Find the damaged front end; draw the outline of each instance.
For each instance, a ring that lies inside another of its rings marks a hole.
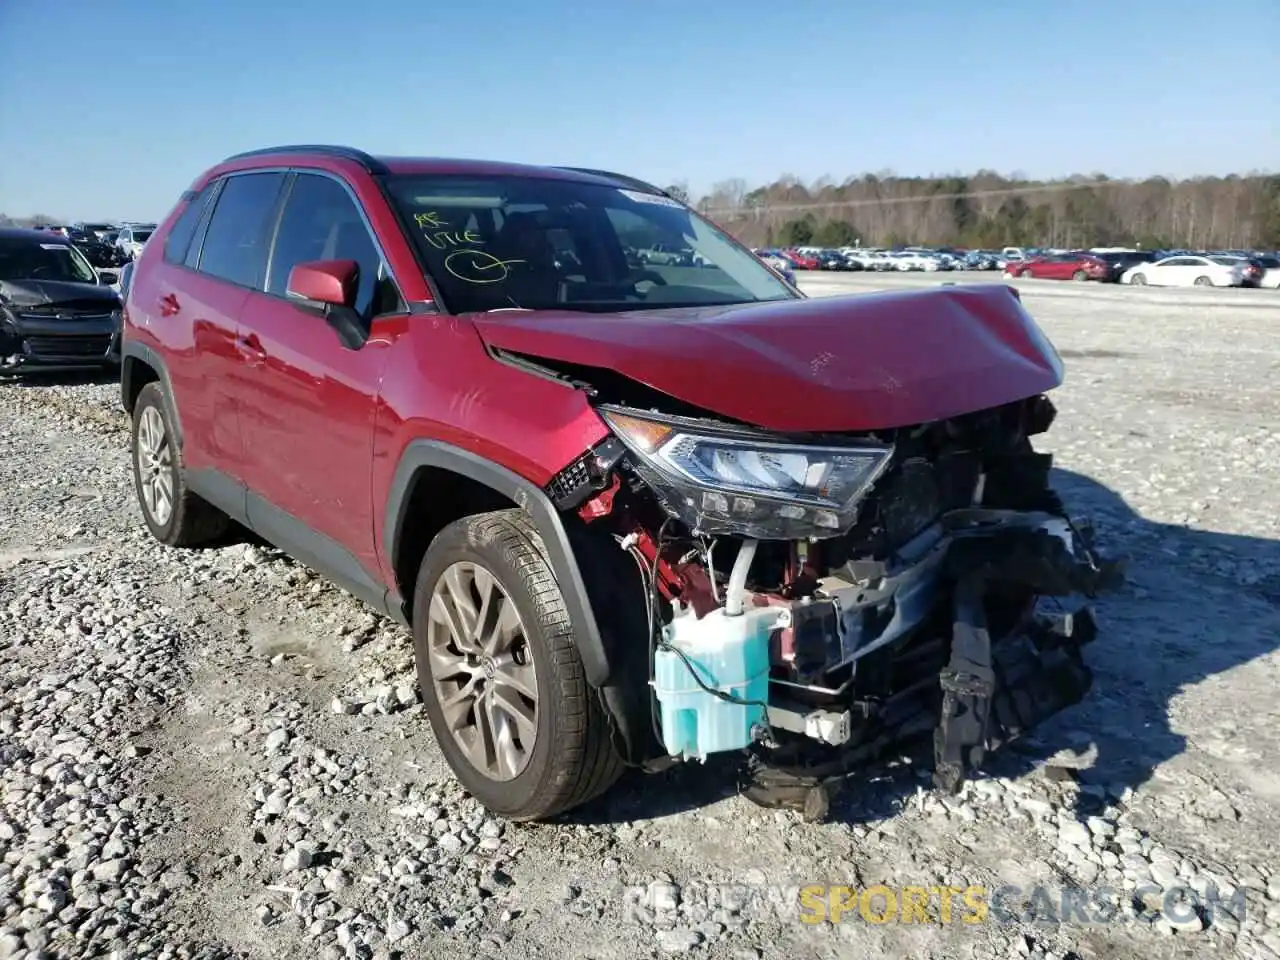
[[[747,749],[752,759],[747,795],[761,803],[823,808],[820,787],[911,741],[933,736],[935,784],[941,790],[956,792],[988,752],[1083,698],[1092,680],[1081,650],[1097,633],[1089,600],[1122,581],[1121,565],[1098,558],[1089,531],[1073,523],[1049,484],[1051,456],[1035,452],[1030,438],[1048,429],[1055,413],[1048,398],[1041,395],[948,420],[856,435],[781,436],[695,416],[676,417],[606,403],[598,408],[613,436],[557,477],[549,491],[558,504],[634,558],[641,607],[608,611],[613,617],[642,620],[648,635],[649,756],[705,760],[710,754]]]

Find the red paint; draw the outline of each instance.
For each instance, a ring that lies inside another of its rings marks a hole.
[[[1110,276],[1112,268],[1107,262],[1097,257],[1082,254],[1071,256],[1048,256],[1036,257],[1026,261],[1012,263],[1006,268],[1006,272],[1014,276],[1022,276],[1040,279],[1051,279],[1068,280],[1075,279],[1077,273],[1083,273],[1088,280],[1105,280]]]
[[[286,286],[288,291],[298,297],[319,303],[335,305],[349,305],[355,300],[358,265],[354,260],[332,260],[296,264],[290,271]]]
[[[480,316],[474,321],[482,337],[495,346],[539,357],[611,369],[708,411],[764,428],[782,431],[851,431],[881,429],[942,419],[1022,399],[1053,388],[1062,381],[1057,357],[1047,354],[1019,300],[1003,285],[985,284],[844,297],[607,315],[555,312]]]
[[[347,349],[314,309],[165,262],[164,244],[183,206],[179,204],[156,230],[137,263],[126,306],[125,339],[150,346],[165,363],[184,436],[183,460],[188,469],[216,468],[346,549],[389,584],[396,583],[383,521],[396,465],[410,442],[428,438],[461,447],[541,485],[609,433],[582,391],[494,359],[485,342],[538,356],[616,370],[696,406],[767,429],[809,431],[885,428],[955,415],[1032,395],[1058,385],[1062,374],[1007,287],[989,286],[740,306],[600,315],[559,312],[449,316],[432,311],[430,285],[376,180],[351,160],[300,153],[246,158],[216,166],[195,181],[195,190],[223,172],[288,166],[324,170],[343,179],[356,195],[412,312],[378,318],[360,349]],[[705,608],[712,586],[695,564],[661,554],[642,524],[634,522],[639,548],[656,570],[662,593]],[[350,272],[333,261],[294,270],[296,291],[323,302],[345,302],[350,292]],[[498,164],[396,159],[388,162],[396,172],[509,173],[533,177],[571,174]],[[611,492],[591,509],[613,511]]]
[[[614,499],[621,488],[620,475],[614,474],[612,481],[609,486],[592,497],[579,507],[579,514],[583,521],[588,523],[607,516],[612,512]]]

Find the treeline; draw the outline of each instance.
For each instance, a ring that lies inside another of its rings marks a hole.
[[[1173,181],[1157,176],[1139,181],[1113,179],[1098,175],[1039,182],[982,170],[973,176],[899,177],[889,173],[863,175],[838,185],[828,179],[807,186],[791,176],[752,190],[742,179],[721,182],[696,204],[743,241],[754,246],[819,245],[840,246],[859,242],[864,246],[932,245],[989,248],[1010,245],[1067,248],[1101,245],[1136,245],[1146,248],[1230,249],[1280,249],[1280,175],[1250,174]],[[687,194],[679,184],[671,189]]]
[[[62,222],[56,218],[40,214],[22,217],[13,217],[0,212],[0,227],[15,227],[28,228],[44,224],[58,224]]]
[[[899,177],[891,173],[869,174],[837,184],[827,179],[807,186],[791,176],[753,190],[741,179],[723,180],[696,204],[743,241],[754,246],[825,245],[902,246],[912,244],[988,248],[1010,245],[1067,248],[1101,245],[1136,245],[1144,248],[1233,249],[1280,249],[1280,175],[1257,174],[1170,180],[1158,176],[1139,181],[1111,179],[1099,174],[1051,181],[1035,181],[982,170],[973,176]],[[0,213],[0,225],[25,225],[60,221],[47,216],[11,217]],[[678,184],[667,188],[687,200],[687,189]]]

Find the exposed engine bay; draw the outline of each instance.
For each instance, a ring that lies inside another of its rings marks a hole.
[[[649,638],[648,673],[654,754],[684,760],[749,749],[755,778],[745,792],[761,803],[803,806],[814,814],[815,789],[905,740],[931,735],[937,788],[954,793],[994,748],[1084,697],[1092,681],[1080,651],[1097,633],[1089,600],[1122,581],[1121,564],[1098,558],[1089,528],[1074,524],[1049,484],[1051,456],[1035,452],[1031,438],[1047,430],[1055,417],[1051,401],[1041,395],[951,419],[872,433],[780,437],[716,420],[606,404],[598,408],[614,434],[560,474],[547,489],[555,503],[631,556],[644,600],[638,611]]]

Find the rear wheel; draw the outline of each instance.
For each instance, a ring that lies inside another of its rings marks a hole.
[[[1200,276],[1195,279],[1194,285],[1201,287],[1207,287],[1214,286],[1212,278],[1208,276]]]
[[[563,597],[547,561],[541,538],[524,510],[504,510],[464,518],[445,528],[432,542],[421,567],[415,588],[413,633],[418,676],[426,709],[442,753],[462,785],[492,812],[516,820],[543,820],[587,801],[608,789],[622,773],[622,763],[611,741],[611,725],[593,689],[586,682]]]
[[[1072,275],[1072,280],[1077,281],[1086,281],[1088,277],[1087,273],[1083,270],[1076,270]]]
[[[146,526],[156,539],[169,546],[194,547],[216,542],[227,533],[231,521],[226,515],[187,488],[183,470],[182,453],[166,399],[159,383],[153,382],[143,387],[134,406],[131,445],[135,489]]]

